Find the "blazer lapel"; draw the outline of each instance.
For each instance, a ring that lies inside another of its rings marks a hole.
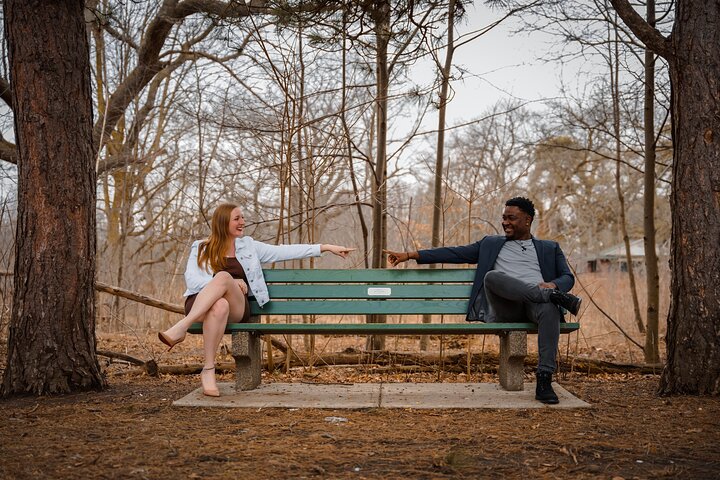
[[[539,266],[544,280],[548,280],[547,264],[544,258],[545,253],[544,250],[544,244],[540,241],[533,237],[532,239],[538,259]]]

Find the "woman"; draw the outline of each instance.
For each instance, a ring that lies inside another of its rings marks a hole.
[[[192,323],[203,322],[204,364],[201,374],[203,393],[208,396],[219,396],[214,369],[216,352],[228,322],[232,323],[247,322],[250,316],[250,309],[247,296],[250,291],[261,307],[270,300],[267,287],[262,273],[261,264],[266,263],[319,256],[326,251],[345,258],[354,248],[324,244],[270,245],[243,236],[244,220],[241,209],[235,204],[220,204],[213,214],[211,222],[211,234],[207,240],[195,241],[192,246],[185,273],[187,287],[185,309],[186,316],[169,329],[158,333],[159,339],[171,349],[185,339],[186,333]]]

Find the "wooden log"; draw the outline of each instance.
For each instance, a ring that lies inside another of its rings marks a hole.
[[[123,353],[106,351],[96,351],[97,356],[98,355],[125,361],[131,364],[141,366],[144,372],[151,376],[158,376],[158,366],[154,359],[144,361]]]
[[[100,350],[96,351],[96,355],[103,356],[109,358],[117,359],[125,361],[131,364],[140,366],[144,366],[146,362],[126,354],[116,352],[106,351],[101,351]]]
[[[449,373],[467,373],[468,369],[467,355],[463,353],[441,356],[436,353],[413,353],[380,351],[382,352],[342,352],[312,355],[313,368],[321,369],[337,367],[350,367],[359,366],[370,367],[371,371],[404,373],[413,372],[434,372],[439,369]],[[662,371],[662,365],[619,364],[600,360],[570,358],[559,361],[558,372],[568,372],[572,371],[585,374],[615,374],[630,373],[659,375]],[[156,365],[154,360],[143,361],[127,355],[115,352],[97,351],[98,355],[120,359],[141,367],[133,373],[184,375],[200,374],[202,363],[177,365]],[[483,373],[497,373],[498,365],[498,355],[493,352],[471,355],[470,366],[481,367]],[[273,357],[273,363],[278,369],[287,363],[290,367],[310,367],[310,356],[306,354],[293,354]],[[216,373],[230,373],[235,371],[235,362],[222,362],[216,364]],[[533,355],[525,361],[525,372],[532,372],[537,363],[537,357]],[[262,363],[262,368],[268,371],[268,362],[266,358]]]
[[[99,291],[131,300],[168,311],[185,315],[184,314],[184,308],[182,305],[172,304],[144,295],[140,294],[101,282],[97,281],[95,283],[95,289]]]
[[[465,353],[454,354],[442,356],[436,353],[411,353],[383,351],[379,352],[335,353],[314,355],[312,359],[315,368],[330,368],[334,366],[365,365],[373,365],[379,367],[390,367],[401,370],[405,367],[430,367],[433,371],[440,365],[444,371],[462,373],[467,373],[468,360]],[[564,372],[574,371],[579,373],[596,374],[615,374],[626,373],[649,374],[660,374],[662,370],[662,365],[646,365],[613,363],[601,360],[568,358],[560,360],[557,371]],[[484,354],[472,354],[470,360],[470,365],[475,367],[482,366],[482,371],[489,373],[497,372],[499,362],[498,355],[492,351]],[[289,361],[290,367],[310,366],[310,359],[308,355],[293,355]],[[531,371],[537,366],[537,355],[532,355],[527,357],[524,365],[526,371]],[[263,362],[263,368],[267,368],[267,362]],[[285,358],[279,362],[285,363]]]

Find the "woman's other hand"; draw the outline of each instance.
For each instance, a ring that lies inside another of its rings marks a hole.
[[[347,258],[350,252],[351,252],[357,249],[353,248],[335,245],[327,244],[321,244],[321,252],[325,252],[327,251],[332,253],[343,258]]]
[[[248,287],[245,281],[241,279],[240,279],[236,282],[238,282],[238,285],[243,294],[246,295],[248,294]]]

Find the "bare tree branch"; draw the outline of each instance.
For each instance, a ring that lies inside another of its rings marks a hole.
[[[0,78],[0,100],[1,98],[12,111],[13,106],[12,105],[12,101],[10,85],[9,81],[4,78]]]
[[[17,147],[13,143],[9,142],[2,138],[0,138],[0,159],[12,164],[17,164],[18,156]]]
[[[187,17],[197,13],[201,13],[219,16],[226,18],[241,18],[259,14],[271,13],[265,0],[253,0],[249,3],[233,2],[224,2],[212,0],[188,0],[181,2],[165,0],[154,19],[150,22],[138,50],[138,63],[110,97],[105,115],[98,118],[94,128],[93,139],[97,149],[102,148],[101,139],[107,138],[114,129],[118,121],[132,101],[147,85],[168,63],[160,60],[161,56],[161,50],[173,27]]]
[[[669,60],[674,56],[672,45],[670,40],[662,35],[657,29],[649,25],[634,9],[630,4],[628,0],[610,0],[613,7],[626,24],[631,30],[646,46],[657,54]]]
[[[180,305],[167,303],[160,300],[143,295],[101,282],[97,281],[95,283],[95,289],[99,291],[107,293],[151,306],[175,313],[184,314],[184,308]]]

